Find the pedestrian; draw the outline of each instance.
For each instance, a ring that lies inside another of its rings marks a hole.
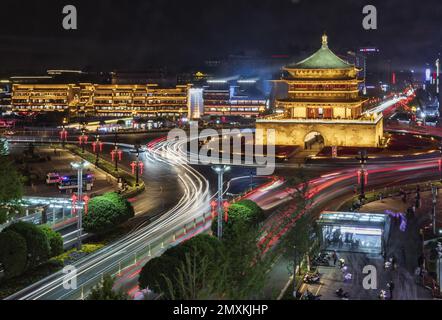
[[[393,295],[394,285],[393,281],[390,281],[387,285],[388,289],[389,287],[390,295],[390,300],[394,299],[393,298]]]
[[[336,251],[333,251],[332,255],[333,261],[334,266],[336,266],[336,265],[338,258]]]

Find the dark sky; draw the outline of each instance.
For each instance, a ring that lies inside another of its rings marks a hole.
[[[140,70],[152,65],[185,66],[199,63],[208,58],[233,53],[256,51],[265,54],[277,54],[292,53],[299,49],[313,50],[319,47],[321,34],[325,29],[329,36],[330,47],[337,52],[365,45],[377,45],[382,51],[384,56],[392,59],[394,64],[406,67],[423,67],[423,63],[435,57],[442,45],[442,0],[390,0],[376,1],[354,0],[127,0],[37,0],[11,0],[3,4],[0,13],[0,72],[19,71],[38,71],[50,68],[78,68],[91,67],[97,70],[123,69]],[[74,4],[78,10],[78,31],[65,31],[62,27],[62,7],[68,4]],[[365,31],[362,27],[362,7],[368,4],[376,5],[378,12],[378,31]]]

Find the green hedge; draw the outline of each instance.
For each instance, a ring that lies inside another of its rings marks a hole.
[[[26,240],[19,234],[13,231],[5,231],[0,233],[0,263],[2,264],[4,271],[4,279],[9,279],[22,274],[26,270],[27,262],[27,247]]]
[[[106,233],[112,230],[117,226],[134,216],[134,210],[131,204],[124,198],[120,195],[114,192],[104,194],[104,195],[95,197],[90,200],[88,213],[83,216],[83,223],[85,231],[100,234]]]
[[[59,255],[63,253],[64,249],[63,244],[63,239],[60,233],[57,232],[53,230],[48,226],[44,225],[39,226],[39,227],[44,233],[49,241],[50,251],[49,257],[54,257]]]
[[[228,221],[223,223],[223,236],[228,237],[231,232],[233,227],[241,225],[245,227],[255,227],[265,219],[264,211],[254,202],[248,199],[244,199],[230,205],[228,209]],[[217,231],[217,219],[212,220],[212,230],[215,234]]]
[[[27,253],[28,257],[27,262],[27,269],[33,268],[47,261],[50,255],[50,248],[49,241],[44,232],[35,225],[31,223],[19,221],[19,222],[13,224],[8,227],[2,232],[13,231],[21,235],[25,239],[27,247]]]

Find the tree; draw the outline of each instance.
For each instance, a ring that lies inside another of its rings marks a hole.
[[[208,285],[214,282],[217,267],[221,253],[222,245],[217,238],[207,235],[198,235],[187,241],[169,249],[162,256],[149,260],[140,272],[139,284],[141,288],[148,288],[159,294],[162,294],[164,299],[192,299],[207,298],[215,291],[213,285]]]
[[[276,256],[271,251],[264,254],[257,243],[261,233],[259,226],[251,226],[243,222],[241,222],[233,225],[229,232],[229,237],[223,238],[223,249],[221,257],[222,262],[219,266],[220,270],[218,282],[219,286],[217,289],[221,297],[229,299],[239,300],[248,299],[259,299],[266,281],[268,272]]]
[[[230,205],[228,212],[228,220],[223,225],[223,248],[221,258],[222,263],[219,265],[220,271],[220,276],[217,282],[219,284],[217,289],[220,296],[230,299],[248,299],[252,297],[258,297],[265,283],[267,276],[267,272],[275,257],[272,252],[264,255],[257,243],[260,237],[261,231],[260,223],[265,219],[264,211],[254,202],[250,200],[242,200]],[[212,229],[214,233],[217,228],[217,222],[215,219],[212,223]]]
[[[90,200],[88,213],[83,216],[83,224],[86,231],[96,233],[105,233],[112,230],[118,225],[126,221],[134,216],[134,210],[131,204],[127,200],[116,193],[108,193],[101,196],[95,197]]]
[[[4,231],[0,233],[0,263],[4,270],[4,275],[5,279],[9,279],[21,275],[25,271],[27,263],[27,249],[26,240],[19,234],[13,231]]]
[[[237,202],[230,205],[228,209],[228,221],[223,223],[223,238],[229,238],[234,226],[242,225],[246,226],[255,227],[266,218],[265,217],[263,210],[254,202],[250,200],[246,199]],[[215,234],[217,231],[217,219],[212,220],[212,230]]]
[[[284,254],[292,260],[294,246],[296,246],[296,253],[298,257],[298,262],[301,263],[303,258],[306,258],[308,269],[309,267],[309,251],[313,243],[311,239],[312,229],[312,219],[309,214],[309,210],[312,199],[310,192],[310,186],[305,176],[301,173],[298,174],[288,179],[287,183],[292,192],[290,193],[291,201],[284,209],[288,212],[284,219],[284,224],[288,228],[282,238],[282,243],[281,248]]]
[[[50,250],[49,257],[54,257],[59,255],[63,253],[64,250],[63,245],[63,239],[60,233],[53,230],[48,226],[44,225],[38,227],[42,230],[49,242]]]
[[[19,221],[6,228],[3,232],[8,231],[13,231],[21,235],[25,239],[27,247],[27,269],[29,269],[39,265],[47,261],[50,255],[50,249],[49,242],[44,232],[35,225],[31,223]]]
[[[180,261],[177,259],[169,256],[163,255],[162,256],[153,258],[146,263],[143,267],[140,273],[139,280],[139,287],[143,289],[148,288],[158,294],[162,294],[165,299],[171,299],[174,297],[170,295],[169,288],[168,279],[173,279],[176,272],[179,266]]]
[[[214,263],[206,256],[196,251],[186,253],[183,261],[180,261],[180,263],[174,274],[169,276],[163,275],[168,288],[166,296],[171,298],[173,300],[207,300],[214,297],[217,292],[217,275],[219,271],[214,267]]]
[[[293,228],[288,231],[284,240],[287,244],[288,248],[290,244],[291,247],[296,246],[296,252],[298,256],[298,262],[300,263],[304,257],[306,260],[308,270],[310,267],[309,251],[313,243],[311,237],[313,228],[312,227],[312,222],[310,217],[306,215],[302,215],[296,222]],[[287,253],[290,255],[293,251],[288,250]]]
[[[0,139],[0,212],[0,224],[1,224],[11,219],[20,208],[19,201],[22,197],[23,193],[23,189],[22,178],[15,168],[7,158],[7,148],[5,139]]]
[[[128,300],[129,298],[125,292],[121,291],[113,291],[114,281],[110,275],[105,275],[100,283],[92,289],[90,293],[87,297],[87,300]]]

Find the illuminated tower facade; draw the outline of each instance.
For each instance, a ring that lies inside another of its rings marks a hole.
[[[381,145],[383,134],[383,123],[382,114],[363,114],[364,105],[367,99],[361,97],[359,91],[359,84],[364,80],[357,77],[360,69],[336,56],[329,48],[327,35],[323,35],[321,48],[309,57],[297,63],[289,65],[284,68],[285,74],[279,81],[285,83],[288,88],[287,97],[276,101],[276,109],[283,112],[257,120],[257,128],[265,130],[270,128],[276,130],[276,145],[298,145],[305,148],[314,141],[320,141],[323,145],[334,146],[353,146],[376,147]]]

